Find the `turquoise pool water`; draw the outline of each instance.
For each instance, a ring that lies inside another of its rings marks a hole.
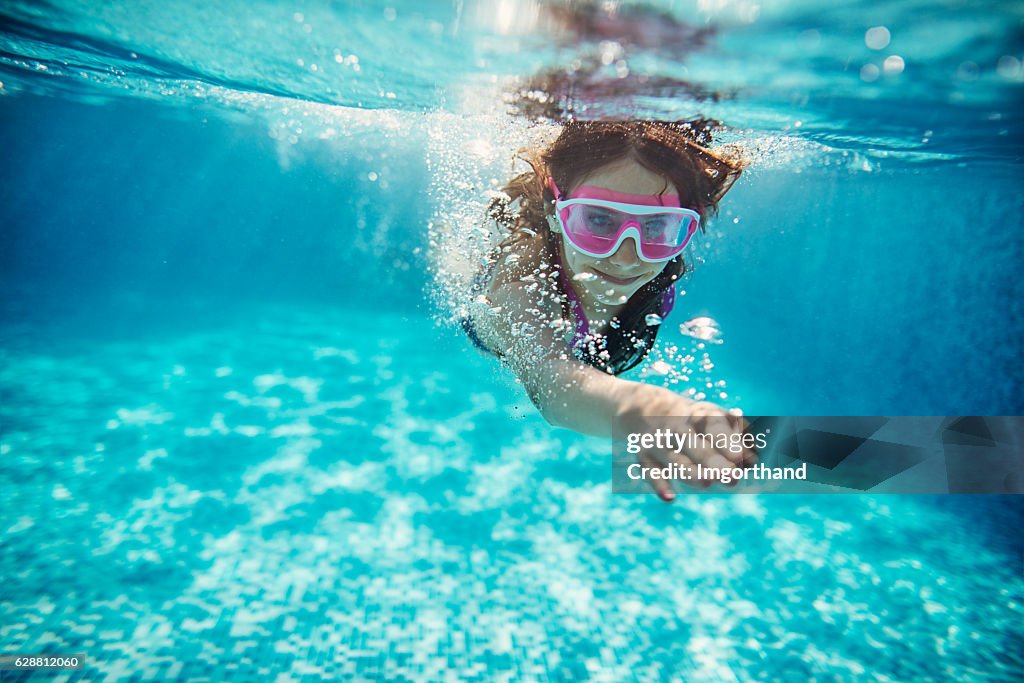
[[[6,164],[0,191],[0,613],[0,652],[86,653],[89,665],[57,680],[527,680],[846,681],[1021,680],[1024,586],[1023,506],[1013,497],[791,496],[682,496],[670,507],[649,496],[612,496],[607,442],[548,427],[513,381],[451,326],[446,280],[430,269],[442,219],[473,217],[485,191],[511,171],[510,151],[541,129],[506,111],[516,85],[580,62],[570,105],[644,116],[718,115],[755,161],[694,253],[700,261],[662,334],[659,352],[633,376],[660,384],[678,372],[723,389],[722,403],[752,414],[1021,414],[1021,309],[1021,13],[999,3],[929,9],[901,4],[622,4],[618,19],[568,24],[555,5],[512,3],[218,5],[8,2],[0,11],[0,144]],[[700,315],[715,319],[723,343],[706,347],[713,368],[688,367],[667,350],[697,348],[679,325]]]

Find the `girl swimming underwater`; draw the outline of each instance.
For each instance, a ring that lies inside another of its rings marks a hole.
[[[627,418],[653,431],[668,424],[659,417],[690,417],[692,429],[707,434],[743,434],[743,421],[715,404],[693,401],[669,390],[617,377],[641,362],[656,340],[660,322],[673,307],[676,282],[686,269],[682,252],[742,172],[742,165],[709,151],[711,121],[643,122],[575,121],[567,123],[549,148],[526,157],[533,170],[511,180],[489,211],[507,235],[474,281],[479,304],[462,323],[475,345],[506,360],[548,423],[591,435],[611,436],[613,420]],[[753,465],[754,452],[695,448],[681,452],[646,450],[637,455],[641,466],[730,467]],[[663,501],[675,498],[671,484],[663,479],[649,481]],[[692,482],[703,488],[710,480]]]

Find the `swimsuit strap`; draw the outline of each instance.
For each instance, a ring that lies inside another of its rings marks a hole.
[[[576,327],[572,341],[573,346],[578,345],[590,332],[590,327],[577,293],[565,275],[564,265],[560,270],[559,275],[560,282],[570,302],[576,322]],[[673,284],[665,290],[662,296],[659,316],[665,318],[673,310],[676,297],[676,289]]]
[[[676,297],[676,289],[674,285],[671,285],[664,293],[662,299],[660,317],[665,318],[673,309]]]
[[[559,270],[559,279],[563,289],[570,302],[574,316],[576,320],[576,326],[571,345],[576,346],[590,333],[589,327],[589,322],[586,317],[581,303],[574,288],[565,275],[566,268],[562,265]]]

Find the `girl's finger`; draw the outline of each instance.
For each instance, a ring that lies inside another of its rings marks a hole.
[[[747,468],[751,467],[757,464],[758,460],[758,456],[756,451],[750,449],[746,449],[743,454],[743,459],[740,466]]]
[[[680,466],[682,472],[687,472],[691,478],[682,481],[683,483],[691,487],[698,488],[705,488],[709,485],[704,481],[696,479],[697,471],[695,462],[688,455],[681,453],[676,453],[673,451],[669,451],[664,455],[672,462]]]
[[[667,503],[671,503],[675,497],[675,493],[673,488],[668,480],[649,478],[648,482],[658,495],[660,499]],[[664,468],[665,464],[657,460],[646,452],[641,452],[638,456],[638,461],[642,467],[657,468]]]
[[[731,460],[721,451],[713,451],[703,463],[703,465],[710,468],[725,469],[732,469],[736,464]]]

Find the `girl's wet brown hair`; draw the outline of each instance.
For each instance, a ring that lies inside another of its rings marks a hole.
[[[708,118],[673,122],[651,121],[571,121],[565,124],[558,138],[544,150],[522,155],[533,169],[514,178],[503,188],[507,197],[491,203],[490,215],[511,232],[502,247],[510,247],[522,240],[543,239],[549,263],[561,265],[561,236],[549,229],[546,216],[553,214],[554,197],[548,187],[550,178],[562,192],[568,193],[590,174],[605,166],[628,159],[667,179],[678,193],[682,206],[696,210],[701,216],[700,229],[704,231],[707,219],[717,213],[718,203],[743,172],[744,162],[709,149],[717,122]],[[660,326],[646,325],[646,315],[659,312],[663,294],[687,269],[681,255],[668,263],[662,272],[633,295],[620,314],[618,328],[607,327],[599,332],[606,338],[606,356],[586,352],[584,361],[615,374],[621,374],[641,362],[654,343]],[[569,316],[568,303],[563,296],[563,315]],[[511,203],[519,200],[518,212],[511,209]]]

